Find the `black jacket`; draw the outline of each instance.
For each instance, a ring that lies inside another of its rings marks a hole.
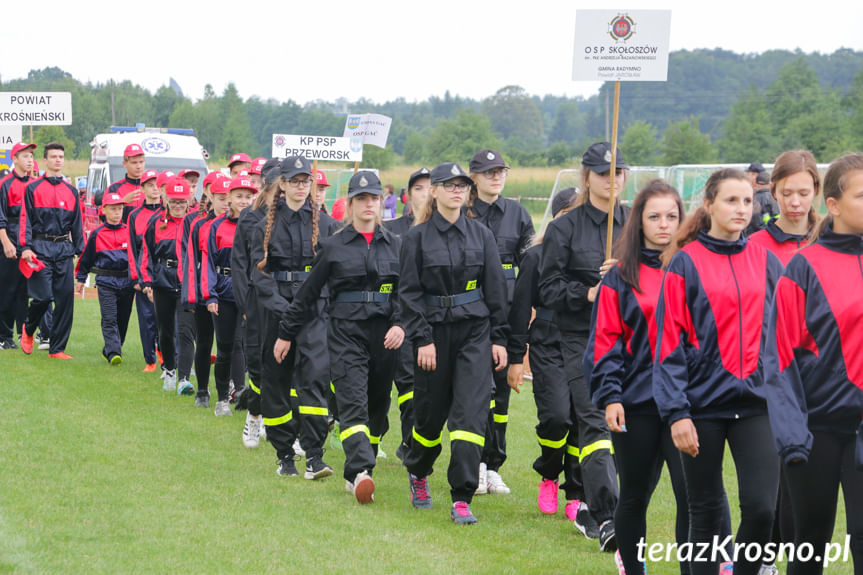
[[[541,342],[547,345],[560,345],[560,333],[554,320],[552,310],[544,307],[539,296],[539,277],[542,246],[537,245],[527,249],[522,255],[518,275],[515,282],[514,296],[509,311],[508,318],[511,331],[507,345],[509,364],[522,364],[529,342]],[[531,320],[533,308],[538,314]]]
[[[508,301],[512,300],[515,278],[515,268],[519,268],[523,252],[529,247],[535,232],[531,218],[526,209],[516,201],[501,196],[490,205],[477,197],[470,209],[474,215],[475,219],[491,230],[496,241],[505,277],[508,284]]]

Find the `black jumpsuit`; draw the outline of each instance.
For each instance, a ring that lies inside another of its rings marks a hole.
[[[400,297],[401,313],[407,336],[415,349],[433,343],[436,349],[436,370],[430,371],[415,367],[414,404],[416,423],[404,462],[409,472],[420,479],[428,476],[441,450],[441,430],[445,421],[450,431],[451,455],[448,476],[453,501],[470,502],[478,484],[479,466],[485,439],[491,394],[491,344],[505,346],[508,329],[506,318],[506,285],[494,237],[486,227],[462,215],[452,225],[436,210],[429,220],[412,228],[404,238],[401,252]]]
[[[357,473],[374,469],[378,445],[388,426],[387,417],[390,404],[390,392],[399,351],[384,348],[385,337],[391,326],[400,325],[397,301],[398,288],[400,239],[377,225],[370,244],[351,224],[323,242],[308,278],[297,293],[280,324],[280,338],[293,341],[313,312],[325,286],[329,289],[329,308],[328,341],[332,379],[340,417],[340,436],[346,457],[344,475],[346,480],[353,482]]]
[[[267,430],[267,437],[274,447],[280,460],[294,456],[293,442],[297,437],[297,426],[301,437],[301,443],[308,459],[321,456],[328,429],[327,391],[331,379],[327,350],[325,299],[317,301],[317,313],[299,332],[288,355],[281,364],[276,362],[273,351],[278,334],[278,324],[303,282],[308,276],[314,256],[312,241],[312,211],[308,201],[297,211],[291,210],[281,198],[278,203],[268,248],[268,258],[265,273],[258,270],[256,264],[264,258],[264,238],[267,220],[263,219],[253,230],[251,251],[252,273],[251,280],[266,315],[262,320],[263,328],[261,410]],[[327,238],[338,227],[338,223],[322,212],[319,216],[319,239]],[[292,383],[298,394],[300,425],[293,425],[291,391]]]
[[[588,300],[588,290],[600,282],[599,270],[605,258],[608,213],[599,210],[588,201],[549,223],[544,237],[540,273],[540,300],[554,312],[554,318],[560,330],[565,372],[569,386],[572,415],[572,426],[569,433],[565,465],[568,469],[568,477],[575,477],[577,473],[571,469],[580,465],[588,507],[598,524],[612,519],[618,498],[616,470],[612,454],[611,436],[605,421],[605,414],[593,404],[583,374],[582,362],[589,334],[593,304]],[[617,204],[614,212],[613,237],[618,236],[630,211],[629,207]]]

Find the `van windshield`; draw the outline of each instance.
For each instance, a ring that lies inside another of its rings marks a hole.
[[[200,199],[202,192],[202,183],[204,178],[209,171],[204,161],[202,160],[171,158],[157,158],[148,156],[146,160],[146,168],[160,172],[168,170],[177,173],[184,169],[192,169],[200,172],[200,177],[196,186],[195,195],[197,199]],[[111,183],[122,179],[126,173],[121,160],[115,161],[112,160],[108,162],[109,170],[109,182]]]

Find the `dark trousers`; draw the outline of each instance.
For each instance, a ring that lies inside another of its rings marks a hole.
[[[150,301],[146,295],[136,290],[135,301],[140,337],[144,357],[146,364],[155,364],[158,333],[157,326],[154,303]]]
[[[42,334],[50,336],[50,354],[64,352],[71,332],[74,313],[74,272],[73,257],[56,260],[44,260],[45,268],[33,274],[28,281],[28,292],[32,300],[29,307],[26,322],[27,335],[33,336],[44,315],[53,302],[54,306],[53,321],[48,334]]]
[[[153,287],[154,305],[158,329],[159,345],[165,370],[175,370],[177,365],[176,338],[177,314],[180,308],[180,293],[172,290]]]
[[[814,556],[823,556],[826,543],[831,541],[835,524],[838,495],[838,489],[841,483],[845,501],[847,532],[850,536],[850,553],[853,560],[855,575],[863,575],[863,472],[856,470],[854,464],[855,436],[851,435],[814,431],[812,448],[807,463],[784,466],[792,506],[795,533],[794,540],[796,544],[809,543],[814,547]],[[813,559],[808,562],[793,561],[788,564],[788,575],[820,575],[823,571],[823,562]]]
[[[564,369],[568,384],[572,423],[569,431],[566,464],[568,468],[568,477],[577,477],[576,456],[582,479],[587,503],[593,516],[600,525],[607,520],[612,519],[618,498],[618,490],[615,464],[611,450],[611,435],[606,425],[604,411],[599,409],[593,404],[583,375],[582,362],[589,334],[585,332],[561,332],[561,350],[564,361]],[[577,441],[577,452],[574,450]]]
[[[192,366],[195,356],[195,347],[197,328],[197,324],[194,310],[189,310],[181,308],[178,312],[177,329],[178,327],[178,349],[177,372],[178,381],[190,378]]]
[[[134,289],[130,287],[119,289],[103,286],[98,286],[98,294],[101,316],[101,326],[104,343],[103,354],[109,360],[115,356],[122,356],[122,347],[125,340],[135,294]]]
[[[302,328],[294,340],[290,353],[284,362],[291,362],[289,382],[297,394],[294,403],[298,421],[299,441],[308,458],[323,456],[323,446],[329,430],[328,418],[329,412],[327,407],[330,394],[330,366],[327,339],[327,322],[322,315],[323,311],[323,302],[318,302],[319,309],[315,317]],[[272,354],[273,346],[264,346],[264,353]]]
[[[245,378],[245,361],[242,344],[243,332],[241,319],[235,301],[219,300],[218,314],[211,314],[215,330],[217,354],[214,370],[215,381],[219,401],[229,400],[229,381],[233,380],[236,387],[239,388],[243,386]]]
[[[279,460],[295,456],[293,444],[297,436],[298,421],[293,415],[293,407],[291,397],[291,382],[294,370],[294,357],[296,353],[296,345],[293,345],[290,351],[281,364],[276,362],[273,351],[278,335],[278,325],[279,319],[271,314],[267,314],[262,318],[265,332],[262,349],[261,412],[266,429],[267,438],[276,451]]]
[[[451,455],[448,473],[452,501],[470,502],[478,485],[479,466],[484,445],[490,400],[491,374],[488,365],[491,351],[489,319],[471,319],[457,322],[433,325],[433,338],[436,350],[436,370],[426,371],[419,367],[415,367],[414,392],[414,411],[416,423],[404,463],[410,473],[418,477],[425,477],[432,473],[434,463],[441,451],[441,434],[444,423],[449,427]]]
[[[211,369],[211,355],[214,339],[214,325],[212,316],[205,306],[196,304],[194,313],[196,340],[194,362],[197,385],[197,392],[201,394],[208,393],[208,389]]]
[[[352,482],[356,475],[364,470],[371,473],[375,466],[377,447],[388,426],[387,417],[390,404],[390,394],[399,350],[384,349],[384,339],[389,327],[389,318],[376,318],[358,321],[331,318],[329,322],[328,337],[331,371],[340,417],[340,437],[345,454],[344,478]]]
[[[397,392],[397,401],[400,412],[401,442],[405,445],[409,445],[414,422],[414,385],[415,355],[413,345],[406,338],[398,352],[398,358],[395,372],[394,381]]]
[[[246,317],[243,323],[244,331],[243,346],[249,378],[249,386],[252,393],[249,395],[248,408],[250,414],[257,416],[261,414],[262,343],[263,333],[262,323],[263,314],[260,310],[260,306],[255,289],[250,289],[248,297]]]
[[[496,471],[502,466],[506,459],[506,432],[508,420],[508,411],[511,389],[507,382],[507,370],[494,371],[493,362],[491,369],[493,383],[492,390],[492,400],[490,406],[486,436],[486,441],[481,460],[486,463],[488,469]]]
[[[0,298],[0,341],[14,339],[14,330],[17,323],[19,334],[26,318],[27,308],[27,280],[21,273],[18,266],[19,262],[18,257],[8,259],[2,254],[0,254]]]
[[[690,514],[690,542],[711,542],[722,530],[723,518],[727,504],[722,478],[723,458],[727,440],[737,471],[741,518],[734,544],[757,543],[763,547],[770,541],[779,479],[779,464],[767,415],[759,415],[738,419],[695,419],[694,423],[698,435],[699,451],[697,457],[681,454],[687,489]],[[756,575],[762,562],[749,562],[741,551],[734,565],[734,575]],[[690,568],[693,575],[716,575],[720,561],[691,562]]]
[[[663,463],[667,465],[676,504],[675,538],[679,546],[688,540],[689,522],[689,510],[680,454],[673,444],[668,426],[663,423],[658,414],[627,414],[625,416],[627,432],[611,434],[620,481],[620,497],[614,516],[617,544],[627,573],[641,575],[644,566],[638,561],[637,543],[646,537],[646,516],[649,502],[660,477]],[[688,563],[682,562],[680,572],[684,575],[689,573]]]

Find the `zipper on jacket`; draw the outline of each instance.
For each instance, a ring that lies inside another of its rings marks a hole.
[[[743,333],[742,310],[742,301],[739,283],[738,283],[730,254],[728,254],[728,259],[737,291],[738,299],[738,312],[739,334],[740,365],[740,379],[743,380]]]

